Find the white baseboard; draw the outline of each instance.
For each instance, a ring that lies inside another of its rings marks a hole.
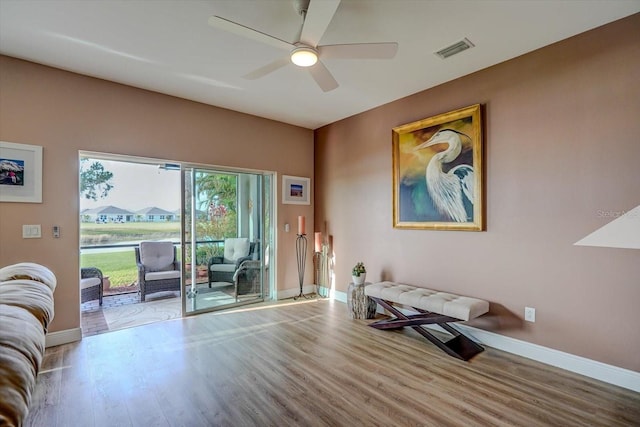
[[[337,291],[321,286],[317,288],[315,284],[308,285],[303,285],[303,292],[305,295],[317,292],[322,297],[326,297],[328,294],[328,298],[337,300],[346,304],[347,300],[347,296],[346,292]],[[277,290],[275,298],[277,300],[281,300],[296,297],[300,292],[299,287],[294,289]]]
[[[45,339],[45,347],[51,347],[82,340],[82,333],[81,328],[74,328],[65,330],[47,333]]]
[[[300,294],[300,288],[299,287],[295,288],[280,290],[276,291],[275,299],[280,300],[285,299],[292,298]],[[316,286],[312,284],[310,285],[303,285],[303,294],[310,294],[316,292]]]
[[[635,391],[640,393],[640,373],[600,362],[557,350],[472,327],[466,325],[456,324],[455,326],[477,342],[498,349],[544,363],[608,383]]]
[[[345,292],[332,290],[329,290],[329,297],[338,301],[342,302],[346,304],[347,302],[347,293]],[[326,287],[322,289],[326,290]]]
[[[454,325],[475,341],[481,344],[569,371],[608,383],[635,391],[640,393],[640,373],[589,359],[513,338],[461,324]],[[332,291],[329,296],[338,301],[346,303],[346,292]],[[444,331],[438,325],[425,325],[435,330]],[[379,305],[378,312],[385,313]]]

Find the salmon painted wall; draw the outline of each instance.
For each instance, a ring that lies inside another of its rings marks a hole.
[[[55,293],[55,318],[50,331],[79,328],[79,249],[78,151],[83,150],[260,170],[274,171],[280,174],[313,177],[313,131],[302,128],[76,74],[0,55],[0,140],[5,141],[43,146],[43,204],[0,203],[0,266],[23,261],[37,262],[52,268],[58,279],[58,287]],[[296,289],[298,284],[295,250],[295,226],[298,215],[305,215],[311,230],[313,226],[313,207],[308,206],[278,204],[278,217],[278,290]],[[43,237],[39,239],[22,239],[22,224],[41,224]],[[313,283],[312,260],[308,257],[306,283]],[[61,225],[62,237],[54,240],[51,231],[53,225]],[[283,231],[285,222],[293,225],[290,234]],[[281,188],[279,178],[274,191]]]
[[[315,205],[316,231],[327,231],[334,240],[336,290],[345,292],[353,263],[362,260],[368,268],[367,281],[392,280],[490,300],[492,313],[471,323],[476,327],[631,370],[640,371],[640,309],[640,250],[572,246],[577,241],[610,221],[612,216],[640,205],[640,15],[635,15],[473,74],[318,129],[315,133],[316,198]],[[486,232],[403,230],[392,228],[392,127],[478,103],[484,105],[486,168]],[[536,323],[523,322],[525,306],[536,308]],[[464,61],[464,53],[448,61]]]

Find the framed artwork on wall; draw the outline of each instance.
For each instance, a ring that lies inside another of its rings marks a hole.
[[[310,205],[310,178],[282,175],[282,204],[291,204]]]
[[[394,228],[446,230],[484,231],[484,166],[481,113],[481,106],[477,104],[471,106],[393,128],[393,224]]]
[[[33,145],[15,143],[0,141],[0,202],[42,203],[42,147]]]

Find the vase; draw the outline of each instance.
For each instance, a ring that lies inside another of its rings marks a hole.
[[[363,284],[365,282],[366,274],[367,273],[362,273],[358,276],[352,275],[352,280],[354,284],[359,285]]]

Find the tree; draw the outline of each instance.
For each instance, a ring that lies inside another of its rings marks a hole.
[[[107,196],[109,192],[113,187],[112,183],[113,173],[104,169],[104,165],[98,161],[91,162],[91,159],[87,158],[80,158],[80,194],[87,199],[96,201]]]
[[[200,203],[200,209],[207,213],[205,220],[201,220],[196,223],[198,235],[214,240],[237,236],[237,214],[236,210],[237,200],[237,176],[232,174],[210,173],[201,173],[196,178],[198,184],[197,187]]]
[[[235,212],[236,210],[237,188],[237,176],[233,175],[216,173],[200,173],[196,178],[198,188],[198,192],[201,202],[201,209],[206,210],[211,202],[219,203],[224,206],[229,210]]]

